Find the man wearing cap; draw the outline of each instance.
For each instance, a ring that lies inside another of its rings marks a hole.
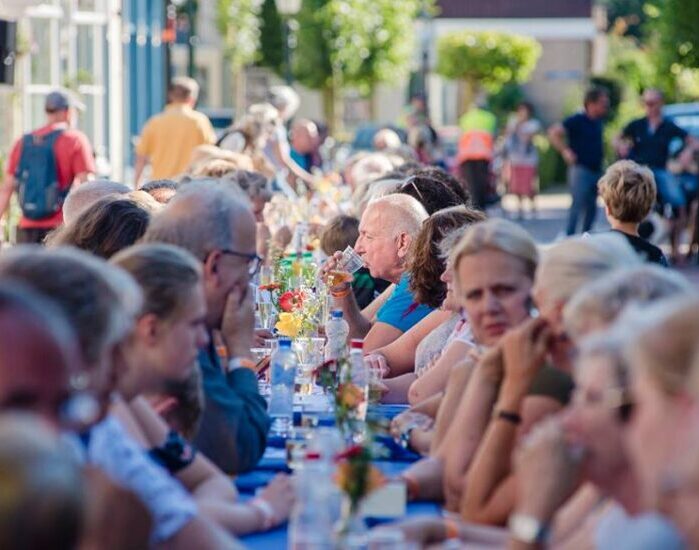
[[[146,166],[150,164],[152,169],[151,180],[168,179],[181,175],[189,165],[192,152],[197,146],[209,144],[213,145],[216,141],[216,134],[210,121],[205,115],[194,110],[199,95],[199,86],[195,80],[185,77],[178,77],[173,79],[168,88],[168,104],[163,112],[149,119],[144,126],[136,149],[135,180],[137,187]]]
[[[43,210],[50,212],[42,217],[27,214],[22,199],[23,212],[17,231],[17,243],[41,243],[48,233],[63,222],[62,207],[63,199],[73,185],[77,185],[91,178],[95,171],[93,150],[86,135],[73,127],[76,120],[76,110],[84,110],[84,106],[65,91],[58,90],[48,94],[45,101],[46,125],[17,140],[10,153],[4,181],[0,190],[0,220],[7,210],[13,193],[22,191],[22,179],[27,173],[21,167],[30,165],[25,157],[22,163],[26,143],[31,139],[35,143],[52,142],[52,153],[45,157],[45,162],[55,162],[55,167],[31,166],[31,171],[37,170],[54,174],[58,192],[43,203]],[[48,190],[54,182],[46,180],[45,185]]]

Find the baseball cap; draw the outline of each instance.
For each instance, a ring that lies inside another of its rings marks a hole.
[[[80,111],[85,111],[85,105],[81,102],[70,92],[66,90],[56,90],[51,92],[46,96],[45,103],[45,110],[50,112],[66,110],[72,107]]]

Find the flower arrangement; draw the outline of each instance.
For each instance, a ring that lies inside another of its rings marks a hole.
[[[361,501],[372,492],[386,484],[385,477],[371,462],[374,457],[369,446],[363,445],[354,445],[336,456],[335,460],[338,466],[335,480],[338,486],[349,499],[351,510],[356,511]]]

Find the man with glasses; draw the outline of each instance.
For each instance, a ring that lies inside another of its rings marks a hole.
[[[647,89],[642,97],[646,115],[629,123],[615,141],[617,152],[621,158],[628,158],[651,169],[654,175],[658,194],[661,202],[672,207],[673,215],[671,234],[672,256],[677,257],[678,233],[686,216],[687,198],[681,186],[679,179],[667,170],[667,163],[673,146],[677,144],[683,147],[678,159],[681,165],[686,166],[692,161],[693,155],[699,146],[699,142],[670,120],[664,118],[662,111],[664,102],[662,92],[655,89]]]
[[[266,410],[266,402],[259,394],[257,380],[250,357],[254,328],[254,300],[248,283],[259,268],[261,258],[256,254],[255,221],[245,197],[230,186],[215,180],[201,180],[185,184],[153,221],[143,239],[147,242],[165,242],[186,248],[202,262],[207,309],[207,327],[211,334],[210,343],[200,354],[199,359],[206,402],[200,430],[194,441],[196,447],[224,471],[231,474],[243,472],[254,468],[264,452],[270,422]],[[217,353],[214,332],[219,332],[226,349],[225,359]]]

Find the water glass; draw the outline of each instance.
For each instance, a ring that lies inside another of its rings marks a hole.
[[[342,271],[346,271],[347,273],[352,274],[359,270],[364,264],[362,259],[351,246],[348,245],[344,250],[342,254],[342,259],[340,263]]]
[[[290,469],[294,470],[303,466],[311,433],[310,429],[295,427],[289,434],[285,442],[286,448],[286,457],[287,465]]]
[[[294,349],[297,355],[299,363],[299,368],[297,376],[297,384],[299,392],[303,395],[308,395],[312,394],[314,385],[313,375],[313,371],[323,363],[325,338],[298,338],[294,340]]]
[[[272,331],[276,322],[276,314],[277,312],[272,302],[259,302],[257,305],[260,327],[258,327],[264,329]]]
[[[271,284],[274,282],[274,270],[272,266],[262,265],[259,270],[258,280],[259,282],[259,286],[263,286]]]

